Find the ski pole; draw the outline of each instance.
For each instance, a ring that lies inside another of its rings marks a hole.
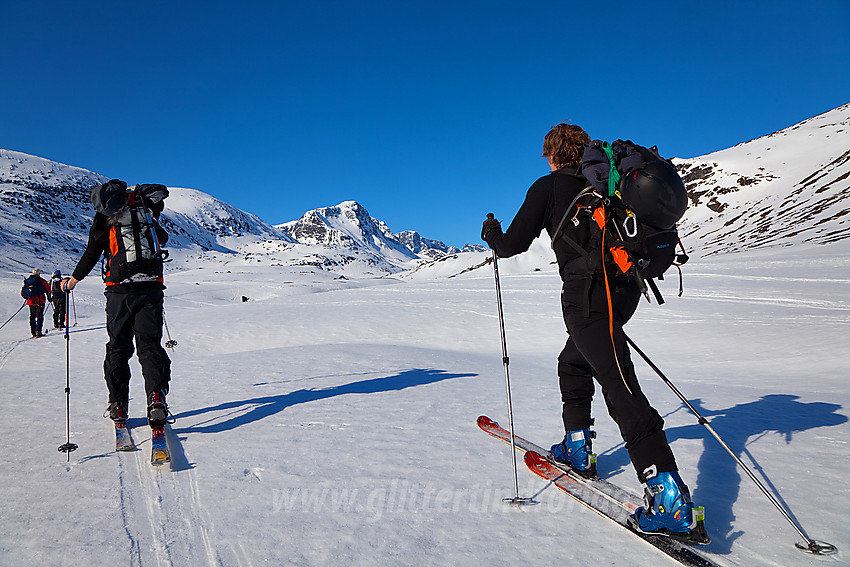
[[[626,335],[626,340],[650,367],[679,398],[698,419],[699,423],[704,426],[733,458],[762,492],[796,530],[805,541],[795,543],[796,548],[817,555],[828,555],[837,552],[836,546],[828,543],[811,539],[789,513],[758,479],[750,469],[732,450],[706,420],[675,386],[634,342]]]
[[[499,320],[503,363],[505,374],[507,398],[507,405],[509,417],[510,442],[513,461],[513,474],[515,494],[513,498],[505,498],[504,501],[512,504],[521,505],[534,503],[533,498],[523,498],[519,496],[518,485],[518,478],[513,416],[509,372],[509,359],[507,351],[505,329],[500,286],[497,255],[494,249],[492,255]],[[487,218],[493,221],[494,217],[493,213],[488,213]]]
[[[2,325],[0,325],[0,329],[1,329],[7,325],[17,314],[21,312],[21,311],[26,305],[26,301],[24,301],[24,302],[18,310]]]
[[[46,301],[44,309],[42,315],[42,322],[46,319],[49,323],[48,314],[49,309],[53,307],[53,305],[52,301]],[[47,333],[48,329],[44,329],[44,332]]]
[[[69,324],[68,306],[70,291],[66,291],[65,326],[65,331],[64,335],[66,343],[66,384],[65,388],[66,398],[66,443],[58,447],[58,451],[66,453],[68,462],[70,462],[70,453],[79,447],[75,444],[70,442],[70,384],[69,377],[70,373],[69,354]]]
[[[166,332],[168,339],[165,344],[165,347],[173,349],[177,346],[177,341],[172,339],[167,325],[166,316],[164,306],[162,311],[163,315],[163,321]]]

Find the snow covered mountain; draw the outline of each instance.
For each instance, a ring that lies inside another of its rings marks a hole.
[[[215,250],[223,252],[229,252],[238,248],[248,242],[253,242],[258,239],[271,240],[281,240],[287,243],[296,243],[289,236],[256,217],[198,190],[183,188],[169,188],[170,193],[162,217],[162,225],[170,234],[169,248],[191,248],[194,244],[205,250]]]
[[[404,231],[395,235],[406,247],[422,257],[428,257],[432,259],[438,259],[448,255],[469,252],[484,252],[488,249],[483,245],[479,244],[465,244],[461,249],[454,246],[449,246],[440,241],[424,238],[414,231]]]
[[[743,143],[731,148],[692,159],[674,160],[687,186],[691,199],[690,207],[680,225],[680,232],[686,245],[705,255],[756,248],[805,244],[827,244],[846,239],[850,233],[850,103],[767,136]]]
[[[346,201],[336,206],[320,208],[306,212],[299,220],[285,223],[277,227],[302,244],[321,245],[330,248],[362,248],[396,262],[405,263],[419,258],[412,250],[403,245],[389,229],[386,224],[371,217],[366,209],[354,201]]]
[[[76,259],[85,247],[88,230],[94,213],[90,203],[90,188],[109,179],[89,171],[14,151],[0,150],[0,243],[3,253],[0,257],[0,267],[18,271],[31,267],[46,259],[70,262]],[[199,191],[191,189],[172,188],[160,221],[169,233],[168,250],[197,255],[208,251],[231,252],[242,245],[264,239],[274,239],[287,243],[294,242],[287,235],[256,217]]]
[[[767,136],[700,157],[674,160],[686,183],[692,202],[679,227],[686,248],[694,256],[706,256],[746,249],[807,244],[823,245],[846,240],[850,233],[850,103]],[[486,249],[477,244],[458,249],[409,231],[394,233],[354,200],[309,211],[298,220],[275,226],[195,189],[171,188],[162,223],[172,236],[168,246],[178,265],[188,262],[241,263],[269,263],[277,265],[306,266],[348,276],[372,276],[409,272],[421,277],[444,277],[485,266]],[[14,151],[0,150],[0,268],[22,271],[45,259],[76,258],[85,246],[86,232],[93,214],[89,202],[89,189],[107,178],[92,172]],[[552,269],[553,255],[542,239],[524,256],[506,262],[505,270],[531,271]]]
[[[77,256],[85,246],[85,240],[92,215],[88,189],[108,179],[104,177],[83,169],[65,165],[22,153],[0,149],[0,249],[0,267],[18,271],[31,268],[35,259],[51,257],[60,251]]]
[[[840,242],[850,249],[850,158],[850,103],[772,134],[720,151],[694,158],[673,160],[684,180],[690,197],[689,207],[679,225],[680,236],[689,255],[693,258],[767,247],[835,244]],[[546,238],[538,238],[528,252],[500,263],[500,270],[516,273],[554,270],[554,255]],[[482,255],[477,257],[443,258],[419,267],[405,275],[413,278],[450,277],[472,270],[487,268],[489,264]],[[513,211],[500,211],[509,216]]]
[[[286,223],[276,226],[301,244],[315,244],[331,248],[336,247],[364,249],[399,262],[407,262],[420,259],[435,259],[462,252],[484,252],[485,246],[468,244],[462,249],[447,245],[440,241],[421,237],[418,232],[408,230],[397,234],[392,233],[385,223],[370,216],[367,210],[355,201],[346,201],[334,207],[325,207],[306,212],[299,220]]]
[[[234,262],[305,266],[356,276],[396,273],[423,259],[432,259],[460,251],[435,240],[423,239],[414,231],[395,236],[384,223],[371,217],[366,209],[352,201],[306,213],[300,220],[275,227],[248,213],[195,189],[169,188],[170,194],[160,221],[170,236],[167,248],[178,266],[199,261],[226,264]],[[14,151],[0,150],[0,244],[4,253],[0,256],[0,267],[21,272],[49,258],[65,272],[84,249],[93,212],[89,200],[90,188],[109,179],[89,171]]]

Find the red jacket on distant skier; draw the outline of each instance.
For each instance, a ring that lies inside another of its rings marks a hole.
[[[32,278],[37,278],[37,280],[31,287],[31,294],[29,298],[26,298],[26,305],[30,306],[35,305],[45,305],[47,300],[51,299],[50,287],[47,281],[42,278],[38,275],[32,275],[26,280],[28,281]],[[25,297],[23,289],[20,296]]]

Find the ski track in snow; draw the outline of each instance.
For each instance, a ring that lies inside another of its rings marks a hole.
[[[0,348],[0,369],[2,369],[5,364],[7,359],[11,355],[15,348],[21,341],[16,342],[8,343],[3,344]]]
[[[119,477],[121,516],[128,543],[128,564],[134,567],[148,565],[152,562],[159,567],[179,567],[191,559],[193,565],[252,567],[240,545],[226,542],[230,553],[223,558],[214,543],[215,529],[210,515],[203,505],[195,470],[189,467],[179,470],[173,470],[181,465],[184,458],[181,450],[173,451],[179,442],[171,430],[167,429],[168,442],[173,454],[171,464],[154,467],[149,463],[150,436],[143,440],[138,438],[148,434],[147,427],[135,427],[136,452],[117,453],[120,468]],[[147,542],[145,547],[139,542]]]
[[[705,299],[713,301],[723,301],[735,303],[758,304],[809,308],[816,309],[823,309],[833,311],[850,311],[850,305],[846,305],[835,301],[810,299],[796,299],[788,297],[759,297],[743,295],[738,296],[721,293],[702,293],[697,292],[689,294],[689,297],[693,299]]]

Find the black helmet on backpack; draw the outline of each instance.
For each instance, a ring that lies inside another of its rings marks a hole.
[[[91,189],[91,201],[92,205],[97,212],[109,217],[118,213],[127,203],[127,183],[118,179],[112,179],[106,183],[96,186]]]
[[[688,196],[683,182],[673,165],[662,159],[648,162],[645,167],[628,173],[622,177],[619,188],[622,201],[634,212],[640,221],[660,229],[670,229],[680,220],[688,206]]]

